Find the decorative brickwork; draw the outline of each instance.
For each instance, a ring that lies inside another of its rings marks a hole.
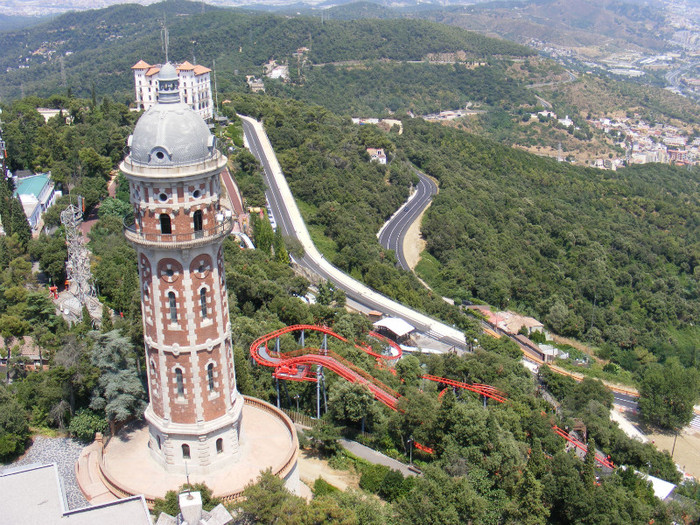
[[[231,213],[220,205],[220,173],[227,161],[216,149],[209,149],[210,157],[192,160],[191,164],[164,167],[160,161],[151,166],[127,157],[120,167],[130,183],[130,195],[134,213],[134,223],[127,225],[127,237],[136,248],[138,255],[150,402],[145,415],[150,427],[151,454],[169,470],[181,471],[186,461],[191,472],[207,471],[237,456],[242,399],[236,388],[222,250],[223,237],[230,232]],[[162,160],[171,149],[156,136],[151,144],[138,144],[141,149],[156,152],[152,155]],[[182,450],[190,450],[188,459]]]

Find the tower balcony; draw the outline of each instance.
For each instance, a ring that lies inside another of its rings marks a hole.
[[[196,231],[171,233],[170,234],[156,233],[145,233],[137,229],[132,219],[125,219],[124,224],[124,233],[127,240],[134,244],[151,247],[162,248],[170,248],[183,249],[196,247],[215,242],[229,235],[233,229],[234,221],[234,216],[222,216],[222,219],[217,221],[216,225],[210,228]]]

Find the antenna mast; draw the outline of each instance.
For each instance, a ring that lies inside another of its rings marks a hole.
[[[161,36],[162,48],[165,55],[165,63],[169,62],[168,57],[169,39],[169,35],[168,30],[166,25],[165,16],[162,23]]]
[[[91,274],[89,254],[83,243],[83,239],[79,228],[83,215],[81,208],[82,198],[78,196],[78,208],[71,203],[61,214],[61,222],[64,226],[66,231],[66,240],[68,247],[68,260],[66,266],[67,278],[75,288],[73,294],[77,299],[81,307],[88,306],[88,297],[95,297],[95,289],[92,283],[93,279]]]

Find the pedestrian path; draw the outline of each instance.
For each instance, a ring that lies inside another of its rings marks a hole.
[[[409,466],[357,442],[342,438],[338,441],[345,449],[354,455],[373,464],[377,464],[386,466],[394,470],[398,470],[405,476],[413,476],[418,475],[416,471],[410,469]]]

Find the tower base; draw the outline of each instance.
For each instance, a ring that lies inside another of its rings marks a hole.
[[[263,470],[271,469],[272,473],[285,480],[286,487],[293,493],[298,493],[300,485],[297,464],[299,446],[296,431],[292,422],[283,412],[272,405],[254,398],[243,396],[240,425],[238,458],[221,464],[206,473],[195,473],[188,470],[190,483],[205,483],[212,491],[214,496],[226,503],[238,500],[246,486],[254,482]],[[99,439],[84,450],[76,465],[76,474],[81,490],[90,502],[105,501],[140,494],[144,495],[149,508],[153,508],[155,498],[163,498],[167,490],[178,490],[187,480],[184,473],[168,471],[153,455],[149,446],[151,434],[147,425],[142,423],[126,429],[110,439],[105,446]]]
[[[143,415],[148,423],[150,437],[148,445],[152,456],[166,471],[179,474],[194,473],[206,474],[238,460],[240,455],[239,441],[244,397],[239,394],[235,399],[232,410],[221,417],[211,421],[194,424],[178,424],[162,419],[155,414],[150,404]]]

